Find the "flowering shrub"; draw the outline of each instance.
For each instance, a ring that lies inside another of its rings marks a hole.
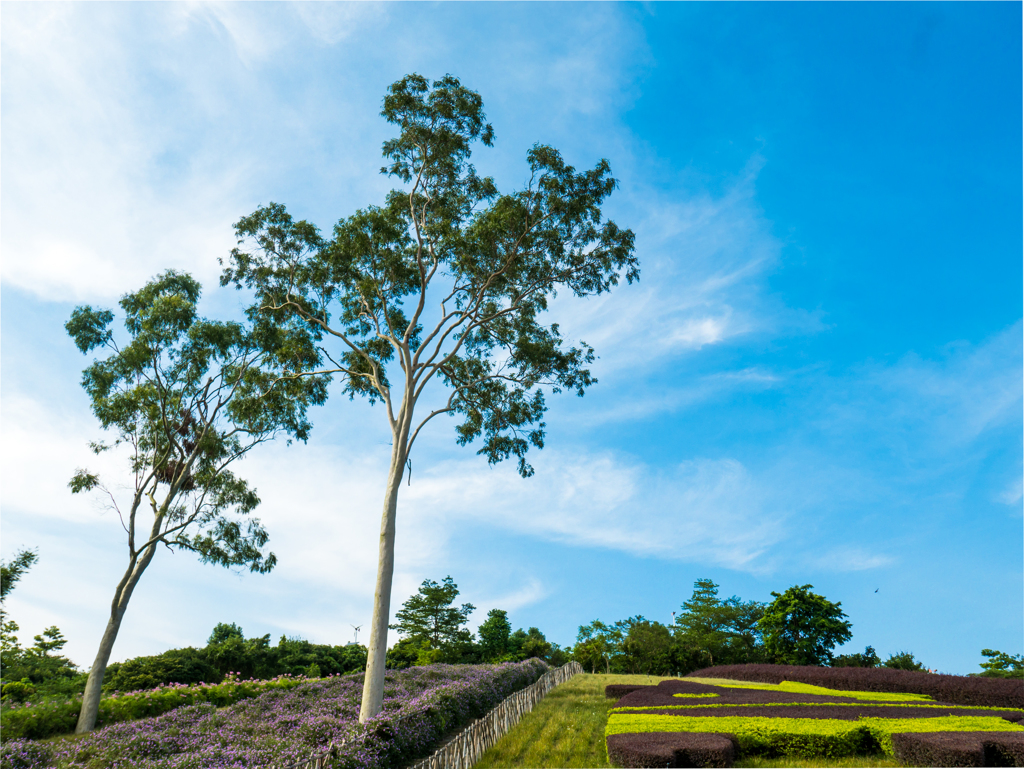
[[[101,699],[97,724],[101,726],[160,715],[183,706],[208,702],[220,708],[274,689],[290,689],[306,682],[310,679],[285,675],[269,680],[240,680],[230,672],[220,684],[176,684],[162,685],[150,690],[113,694]],[[55,698],[36,703],[6,704],[0,715],[0,728],[4,741],[17,738],[38,739],[68,733],[75,729],[81,706],[81,694],[71,699]]]
[[[334,743],[336,766],[346,769],[390,769],[431,752],[446,733],[480,717],[506,697],[536,681],[548,668],[543,662],[533,659],[524,662],[475,666],[442,664],[386,673],[383,711],[364,725],[358,723],[363,674],[348,675],[278,687],[219,710],[211,701],[180,707],[161,716],[110,725],[84,737],[41,744],[19,739],[4,743],[0,757],[0,769],[25,769],[95,767],[139,767],[146,769],[233,769],[302,760]]]

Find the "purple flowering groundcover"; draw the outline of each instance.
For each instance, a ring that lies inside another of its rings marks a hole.
[[[523,662],[494,665],[431,665],[386,673],[383,711],[365,725],[358,724],[363,674],[337,677],[303,684],[288,691],[276,690],[222,709],[207,703],[184,707],[158,717],[111,725],[85,736],[44,743],[21,740],[5,741],[0,752],[0,769],[84,768],[201,769],[239,769],[305,759],[335,743],[337,767],[344,769],[390,769],[431,752],[448,733],[485,714],[507,696],[537,681],[547,670],[546,664],[534,658]]]

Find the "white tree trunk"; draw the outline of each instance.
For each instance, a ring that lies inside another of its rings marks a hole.
[[[370,639],[359,721],[363,724],[382,710],[387,647],[387,634],[390,615],[390,603],[394,563],[396,518],[398,494],[404,473],[407,454],[404,436],[395,436],[382,517],[379,545],[379,556]]]
[[[139,579],[155,553],[155,545],[147,548],[140,560],[130,565],[116,591],[111,608],[111,614],[102,637],[97,654],[88,676],[79,717],[75,731],[79,734],[90,732],[95,728],[105,672],[126,609],[132,593]]]

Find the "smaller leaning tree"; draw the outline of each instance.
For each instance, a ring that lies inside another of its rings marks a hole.
[[[282,368],[308,364],[316,353],[286,327],[255,330],[241,323],[209,321],[196,315],[201,285],[187,274],[167,270],[141,289],[120,299],[129,340],[122,348],[110,328],[114,313],[85,306],[75,308],[65,328],[83,353],[102,347],[111,353],[84,370],[82,382],[101,426],[114,434],[113,444],[91,443],[96,454],[120,445],[128,448],[128,470],[134,481],[123,501],[96,475],[80,468],[68,484],[74,493],[99,489],[109,497],[127,535],[128,565],[114,592],[110,613],[87,683],[76,731],[83,734],[95,728],[102,683],[109,658],[132,593],[159,546],[195,552],[203,562],[249,568],[251,572],[268,573],[276,564],[275,554],[263,552],[269,537],[258,519],[248,516],[260,502],[254,490],[227,468],[255,446],[283,433],[305,441],[312,426],[305,417],[308,406],[326,400],[326,382],[323,378],[281,379]]]
[[[389,193],[383,206],[370,206],[338,221],[329,240],[307,221],[294,221],[281,204],[264,206],[235,224],[240,246],[233,251],[221,282],[254,290],[250,318],[266,326],[299,321],[313,342],[330,340],[334,349],[321,348],[322,366],[293,370],[296,377],[326,373],[340,377],[347,394],[383,402],[392,436],[391,460],[384,496],[375,597],[360,722],[381,711],[394,558],[396,510],[400,485],[415,440],[429,420],[442,414],[461,416],[456,439],[463,446],[483,436],[481,452],[492,464],[516,456],[522,477],[534,474],[525,457],[530,446],[543,447],[545,391],[583,393],[594,381],[587,367],[595,357],[589,345],[565,346],[557,324],[545,325],[539,319],[559,289],[581,298],[606,292],[623,276],[631,283],[639,274],[632,232],[602,218],[601,205],[617,185],[606,160],[581,173],[566,163],[556,149],[537,144],[528,151],[529,179],[525,189],[501,195],[492,178],[479,176],[469,161],[473,141],[491,145],[494,131],[485,118],[481,97],[450,75],[432,82],[414,73],[391,85],[384,99],[382,116],[400,129],[398,136],[384,143],[385,172],[406,186]],[[428,395],[432,383],[444,396]]]

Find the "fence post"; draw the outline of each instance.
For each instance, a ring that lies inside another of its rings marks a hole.
[[[412,765],[409,769],[470,769],[488,749],[516,725],[524,714],[529,712],[554,687],[583,672],[582,667],[578,662],[573,661],[545,674],[533,684],[507,697],[481,719],[473,723],[444,747],[428,757]]]

